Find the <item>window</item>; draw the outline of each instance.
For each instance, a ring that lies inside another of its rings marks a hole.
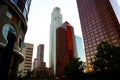
[[[16,32],[14,28],[9,24],[5,24],[3,27],[2,32],[3,36],[7,42],[8,31],[9,33],[9,31],[12,32],[14,34],[16,34]]]
[[[11,12],[8,11],[6,14],[9,19],[12,19],[13,16]]]

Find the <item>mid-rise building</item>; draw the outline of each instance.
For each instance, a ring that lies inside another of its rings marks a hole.
[[[56,76],[60,78],[64,76],[64,70],[66,66],[67,65],[68,65],[71,60],[76,57],[76,47],[75,40],[74,29],[66,20],[58,29],[57,27],[56,34]]]
[[[8,79],[10,80],[14,80],[17,73],[19,63],[20,64],[23,60],[24,62],[24,56],[21,52],[23,43],[24,43],[24,39],[27,29],[27,20],[29,9],[31,1],[32,0],[0,0],[0,33],[1,31],[0,36],[0,57],[1,57],[0,59],[2,59],[4,60],[0,60],[0,61],[4,61],[3,62],[0,62],[0,64],[2,68],[0,68],[0,76],[1,74],[0,79],[2,79],[1,77],[4,77],[4,78],[3,80],[8,80],[6,79],[5,78],[10,78]],[[16,40],[13,48],[12,59],[9,60],[10,64],[9,67],[8,67],[4,65],[1,64],[4,63],[5,60],[4,59],[7,59],[2,57],[6,57],[2,53],[8,42],[7,38],[9,34],[14,34],[16,38]],[[10,68],[9,69],[7,72],[8,77],[5,77],[3,76],[7,76],[3,74],[3,72],[5,73],[6,68]],[[24,10],[21,10],[26,8],[28,9],[26,13],[27,15],[24,15]],[[19,1],[19,5],[18,3]],[[5,67],[2,67],[3,66]]]
[[[62,16],[60,12],[60,8],[59,7],[55,7],[53,10],[52,15],[51,13],[51,18],[50,31],[50,36],[49,49],[49,57],[50,55],[49,60],[49,66],[52,70],[53,69],[55,75],[56,73],[56,30],[62,23]]]
[[[20,64],[18,69],[19,75],[22,75],[22,77],[27,75],[27,72],[30,71],[31,71],[32,65],[32,61],[33,49],[34,45],[29,43],[24,43],[23,50],[22,48],[22,53],[25,57],[25,60]]]
[[[76,44],[77,55],[78,59],[79,57],[81,61],[82,60],[84,62],[86,62],[86,58],[85,51],[82,39],[80,36],[75,36]]]
[[[44,44],[39,44],[37,48],[37,57],[38,65],[40,65],[43,61],[44,63]]]
[[[115,46],[120,46],[120,25],[115,14],[112,6],[111,5],[110,0],[77,0],[77,4],[79,13],[80,20],[82,31],[83,37],[85,48],[86,57],[87,61],[87,65],[88,71],[92,71],[93,69],[92,65],[90,64],[92,59],[93,61],[94,59],[94,57],[97,52],[96,47],[97,49],[97,45],[101,43],[102,41],[106,41],[111,44]]]
[[[35,58],[33,62],[33,66],[32,70],[33,70],[38,67],[38,60]]]

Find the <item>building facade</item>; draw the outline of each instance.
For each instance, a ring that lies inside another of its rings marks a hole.
[[[11,2],[13,2],[20,10],[20,11],[23,15],[24,16],[26,21],[28,21],[28,15],[31,3],[31,0],[11,0]]]
[[[64,76],[64,70],[66,66],[67,65],[68,65],[71,60],[76,57],[76,48],[75,39],[74,30],[72,26],[66,21],[67,22],[64,22],[58,29],[57,27],[56,34],[56,76],[59,77],[59,78]]]
[[[98,44],[102,41],[106,41],[115,46],[120,46],[120,25],[115,14],[110,2],[110,0],[77,0],[77,3],[79,14],[82,31],[83,37],[85,48],[86,57],[87,61],[87,65],[88,71],[92,71],[93,69],[91,64],[90,66],[91,60],[94,60],[94,57],[97,52],[97,50],[96,49]]]
[[[32,65],[32,61],[33,49],[34,45],[29,43],[24,43],[24,46],[22,50],[22,54],[25,56],[25,60],[20,64],[18,70],[19,74],[17,75],[22,75],[22,77],[26,76],[28,71],[31,71]]]
[[[60,8],[59,7],[55,7],[53,10],[52,15],[51,13],[51,18],[50,31],[50,41],[49,44],[50,42],[49,47],[50,52],[49,50],[49,57],[50,55],[49,60],[50,58],[49,63],[49,67],[53,69],[55,75],[56,73],[56,30],[62,23],[62,16],[60,12]]]
[[[11,65],[11,69],[9,66],[9,73],[8,75],[10,76],[8,76],[10,80],[14,80],[18,69],[19,64],[24,60],[24,56],[21,52],[22,48],[22,44],[24,43],[24,39],[27,29],[27,20],[26,18],[28,15],[29,9],[27,13],[26,11],[27,16],[26,14],[26,17],[24,15],[22,11],[15,2],[19,1],[19,2],[19,3],[23,4],[20,1],[25,1],[24,2],[25,5],[24,6],[22,5],[20,6],[24,8],[26,6],[26,8],[29,8],[30,7],[30,3],[29,1],[29,6],[26,5],[27,4],[26,2],[30,0],[0,0],[0,56],[2,57],[5,54],[2,54],[2,52],[6,45],[8,41],[7,38],[9,34],[10,33],[15,35],[16,39],[16,40],[13,50],[12,60],[10,60]],[[5,70],[1,68],[0,72],[1,70]],[[1,59],[3,58],[0,58],[0,60]],[[0,65],[2,65],[1,63]]]
[[[75,36],[76,44],[77,53],[77,57],[81,59],[79,60],[83,60],[81,61],[86,62],[86,58],[85,51],[82,39],[80,36]]]
[[[43,61],[44,63],[44,44],[40,44],[39,46],[38,44],[37,53],[37,57],[38,65],[40,65]]]

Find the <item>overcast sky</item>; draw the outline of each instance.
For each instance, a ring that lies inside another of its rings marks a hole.
[[[49,35],[51,19],[51,14],[53,10],[53,8],[57,6],[58,7],[61,9],[61,13],[63,17],[63,22],[68,21],[74,28],[75,35],[80,36],[82,36],[80,24],[78,13],[77,5],[76,4],[76,0],[32,0],[30,8],[30,11],[28,17],[28,28],[27,32],[25,36],[25,42],[34,44],[33,59],[36,58],[37,48],[37,47],[39,44],[43,44],[45,45],[44,54],[44,61],[47,62],[46,64],[48,68],[49,51]],[[119,1],[120,3],[120,0],[118,0]]]

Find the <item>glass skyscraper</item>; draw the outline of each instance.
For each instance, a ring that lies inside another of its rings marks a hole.
[[[51,18],[50,31],[50,43],[49,47],[50,53],[49,52],[50,58],[49,57],[50,61],[49,59],[50,63],[49,61],[49,67],[53,69],[55,75],[56,73],[56,30],[62,23],[62,16],[60,12],[60,8],[59,7],[55,7],[53,10],[52,15],[51,13]]]
[[[84,49],[82,38],[79,36],[75,36],[76,44],[77,55],[78,59],[79,57],[81,61],[82,60],[84,62],[86,62],[85,50]]]
[[[120,46],[120,25],[115,14],[112,6],[111,5],[110,0],[77,0],[77,4],[79,13],[80,20],[83,36],[84,43],[85,47],[85,52],[86,56],[87,64],[88,71],[92,71],[93,70],[93,66],[90,64],[92,59],[93,61],[94,59],[94,57],[97,52],[96,47],[97,49],[97,45],[103,41],[106,41],[115,46]]]
[[[116,15],[119,21],[120,24],[120,6],[117,1],[118,0],[110,0],[110,2]]]

